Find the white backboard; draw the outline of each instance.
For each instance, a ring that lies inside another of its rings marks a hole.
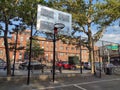
[[[37,19],[37,24],[36,29],[40,31],[45,32],[53,33],[54,25],[54,24],[59,23],[61,23],[65,25],[65,26],[61,31],[60,29],[59,34],[69,34],[71,31],[71,25],[72,19],[72,15],[68,13],[56,10],[45,6],[39,5],[38,4]]]

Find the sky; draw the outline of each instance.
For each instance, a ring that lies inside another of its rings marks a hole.
[[[102,40],[111,42],[120,43],[120,25],[119,27],[120,18],[118,22],[115,22],[115,25],[111,26],[110,26],[107,28],[105,33],[104,33],[102,38],[100,39]],[[96,31],[93,31],[94,34]],[[101,1],[103,0],[98,0]],[[88,0],[86,0],[86,1],[87,1]],[[93,29],[94,29],[94,28],[93,27]]]
[[[116,22],[115,23],[113,26],[109,26],[106,30],[106,32],[104,33],[102,38],[100,39],[103,40],[117,43],[120,43],[120,28],[119,24],[120,20],[119,20]]]

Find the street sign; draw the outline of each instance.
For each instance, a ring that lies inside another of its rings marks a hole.
[[[64,28],[60,30],[58,34],[64,34],[64,35],[68,34],[66,35],[70,34],[71,30],[72,15],[68,13],[56,10],[45,6],[39,5],[38,4],[37,17],[37,24],[36,29],[39,31],[51,33],[53,33],[54,29],[53,31],[54,27],[54,25],[57,23],[61,23],[65,25],[65,27]]]
[[[118,50],[118,44],[114,44],[106,47],[109,49],[114,50]]]

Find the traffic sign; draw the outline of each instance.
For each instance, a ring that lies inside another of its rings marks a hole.
[[[114,50],[118,50],[118,44],[115,44],[107,46],[108,49]]]

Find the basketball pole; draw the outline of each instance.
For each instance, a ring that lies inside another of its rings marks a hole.
[[[30,38],[30,48],[29,57],[28,70],[27,83],[28,86],[30,82],[30,73],[31,61],[32,49],[32,37],[33,29],[33,25],[31,25],[31,29]]]
[[[82,74],[82,54],[81,41],[81,37],[80,35],[80,40],[79,45],[80,43],[79,47],[80,45],[80,74]]]
[[[57,29],[58,28],[54,27],[54,33],[53,46],[53,71],[52,69],[53,73],[53,83],[55,80],[55,55],[56,43],[56,39]]]

